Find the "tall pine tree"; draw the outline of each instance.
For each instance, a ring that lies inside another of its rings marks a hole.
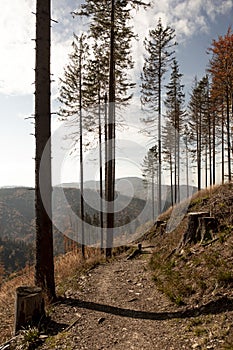
[[[85,240],[84,223],[85,219],[84,194],[84,184],[83,161],[83,129],[85,128],[89,130],[93,127],[93,119],[90,120],[90,113],[85,119],[83,115],[89,104],[89,91],[85,89],[86,75],[86,68],[88,57],[88,46],[86,34],[81,34],[80,37],[74,35],[74,40],[72,44],[73,51],[70,55],[70,61],[64,72],[64,76],[61,81],[59,101],[63,104],[62,105],[58,114],[64,118],[75,117],[70,119],[70,122],[79,124],[79,150],[80,182],[80,213],[81,223],[79,233],[81,230],[81,238],[80,236],[82,256],[85,257]],[[75,133],[75,143],[77,136]]]
[[[170,128],[174,130],[169,132],[166,128],[168,133],[167,138],[169,140],[169,135],[174,134],[173,144],[174,160],[174,199],[175,203],[180,202],[180,165],[181,155],[180,142],[185,114],[184,105],[185,99],[185,95],[183,91],[184,86],[181,82],[182,75],[179,70],[178,62],[174,58],[171,68],[172,70],[169,83],[166,87],[166,97],[165,101],[166,113],[166,118],[169,122],[170,126]],[[167,128],[169,128],[169,125],[167,123]],[[166,139],[166,134],[164,138]],[[170,141],[172,144],[172,139]]]
[[[157,184],[156,178],[158,173],[158,157],[157,144],[149,149],[144,159],[143,158],[142,169],[142,174],[144,179],[144,183],[147,187],[151,186],[151,190],[152,210],[152,220],[156,219],[155,218],[155,184]]]
[[[36,57],[35,80],[35,129],[36,145],[35,168],[35,203],[36,225],[36,252],[35,275],[35,284],[40,287],[46,292],[49,299],[53,301],[56,297],[55,290],[53,250],[52,211],[52,194],[51,171],[51,125],[50,76],[50,55],[51,35],[50,31],[51,23],[51,5],[50,0],[38,1],[36,7]],[[41,189],[43,192],[43,197],[42,199]]]
[[[141,89],[141,102],[144,108],[152,112],[152,116],[150,116],[145,120],[147,124],[151,122],[153,124],[157,119],[157,131],[158,153],[158,213],[161,214],[161,194],[162,186],[161,182],[162,176],[162,145],[161,141],[162,119],[162,97],[163,79],[174,54],[173,48],[176,43],[174,41],[175,36],[174,31],[170,26],[164,27],[160,18],[155,29],[149,31],[148,38],[145,38],[144,44],[147,56],[146,55],[141,78],[142,82]],[[156,112],[157,116],[154,116]]]
[[[225,116],[227,140],[226,144],[227,146],[227,153],[228,175],[228,179],[230,182],[232,178],[231,169],[231,147],[232,149],[231,140],[231,119],[233,108],[233,53],[233,34],[231,28],[229,28],[225,36],[219,36],[217,40],[213,40],[212,45],[209,50],[212,56],[209,62],[209,71],[211,75],[212,79],[212,90],[216,96],[221,94],[221,98],[219,98],[220,103],[222,103],[223,110],[222,111]]]
[[[105,181],[105,187],[106,199],[108,203],[107,216],[107,224],[106,257],[111,257],[113,241],[114,215],[115,179],[115,154],[116,122],[116,103],[125,103],[132,97],[132,93],[128,95],[128,90],[136,85],[131,83],[128,72],[133,66],[133,61],[130,53],[131,47],[131,39],[135,36],[129,22],[131,18],[131,9],[141,5],[147,5],[140,1],[132,0],[127,2],[122,0],[87,0],[74,14],[87,16],[91,18],[90,31],[90,35],[96,41],[96,46],[104,55],[95,57],[99,62],[99,67],[106,72],[106,64],[107,62],[108,80],[108,111],[106,120],[107,124],[105,128],[106,133],[105,138],[107,146],[105,164],[106,162]]]

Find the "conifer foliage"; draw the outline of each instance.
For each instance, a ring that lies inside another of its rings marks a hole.
[[[223,117],[226,124],[227,148],[228,179],[230,182],[232,178],[231,159],[231,150],[232,146],[231,133],[231,122],[233,107],[232,109],[233,103],[233,34],[231,28],[229,28],[225,36],[219,36],[217,40],[213,40],[209,52],[212,56],[209,62],[209,67],[208,71],[210,72],[212,79],[212,94],[214,99],[217,99],[219,104],[222,105],[223,113],[222,117]]]
[[[185,101],[185,95],[183,91],[184,86],[181,82],[182,75],[179,71],[179,67],[178,63],[175,58],[172,63],[170,80],[166,88],[166,97],[164,102],[166,110],[165,118],[168,122],[164,129],[164,133],[163,137],[165,142],[163,150],[165,157],[168,156],[168,161],[170,165],[170,176],[172,176],[172,166],[174,169],[174,202],[176,203],[180,201],[180,175],[181,153],[181,149],[180,144],[181,140],[181,136],[183,136],[183,132],[185,113],[185,109],[184,105]],[[171,193],[173,190],[173,183],[171,178]],[[172,157],[173,159],[173,166],[172,163]]]
[[[89,93],[89,104],[94,103],[100,103],[101,99],[105,98],[105,106],[108,102],[107,110],[105,107],[105,133],[106,148],[105,153],[106,157],[105,162],[105,195],[109,207],[107,210],[107,225],[106,256],[110,258],[113,242],[114,214],[115,182],[115,149],[116,127],[116,104],[123,104],[128,102],[133,94],[127,92],[136,85],[130,81],[129,71],[133,66],[134,62],[130,53],[131,49],[131,41],[135,36],[132,27],[128,24],[131,17],[131,10],[136,7],[141,5],[146,6],[146,4],[140,1],[107,0],[101,1],[86,0],[73,15],[86,16],[91,19],[89,34],[92,44],[92,58],[89,58],[89,63],[86,69],[86,73],[88,77],[86,86]],[[101,120],[99,111],[99,134],[102,129],[100,125]],[[100,164],[100,171],[103,165]],[[99,143],[101,141],[99,136]]]
[[[170,63],[174,55],[173,49],[176,44],[174,40],[175,38],[175,30],[168,26],[165,29],[160,18],[155,29],[149,31],[148,38],[145,38],[144,44],[147,56],[145,58],[142,75],[141,76],[142,83],[141,88],[141,102],[143,107],[150,112],[149,116],[144,121],[147,123],[156,124],[157,130],[158,154],[158,213],[161,213],[161,199],[162,161],[162,146],[161,137],[162,123],[161,125],[162,117],[162,97],[163,79],[168,69]]]
[[[144,183],[146,187],[151,187],[151,191],[152,211],[152,220],[154,220],[156,216],[155,209],[156,196],[155,195],[155,185],[157,184],[157,180],[156,178],[158,174],[158,157],[157,144],[149,149],[144,159],[143,158],[142,169],[142,174],[144,179]]]

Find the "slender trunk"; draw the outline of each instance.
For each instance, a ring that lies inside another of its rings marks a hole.
[[[215,136],[215,132],[216,122],[215,117],[216,119],[216,115],[217,114],[213,113],[213,133],[212,137],[213,143],[212,145],[213,149],[213,162],[212,167],[213,171],[212,169],[213,179],[213,185],[215,185],[216,179],[216,175],[215,177],[216,171],[216,151],[215,147],[216,149]]]
[[[211,124],[210,113],[208,113],[208,140],[209,156],[209,183],[211,187],[212,185],[212,146],[211,139],[212,141]],[[209,108],[209,102],[208,104],[208,110]]]
[[[173,172],[172,159],[172,155],[170,151],[170,157],[169,161],[170,165],[170,179],[171,195],[171,205],[173,208],[174,203],[173,194]]]
[[[228,88],[226,94],[226,98],[227,116],[227,150],[228,168],[228,180],[230,183],[231,179],[231,149],[230,132],[230,108],[229,93]]]
[[[178,130],[177,147],[177,163],[178,161],[177,170],[177,192],[178,204],[180,201],[180,123],[178,118]]]
[[[115,0],[111,0],[111,20],[110,43],[110,58],[109,81],[109,109],[108,132],[108,148],[107,171],[107,200],[108,204],[107,217],[107,235],[106,254],[106,258],[110,258],[112,255],[113,240],[114,218],[114,207],[115,185],[115,32],[114,34],[115,26]]]
[[[222,137],[222,151],[221,149],[222,157],[222,184],[224,184],[225,180],[225,159],[224,142],[224,132],[225,134],[224,125],[224,106],[222,101],[222,114],[221,112],[222,118],[222,135],[221,133]]]
[[[162,56],[161,58],[162,50],[160,46],[159,55],[159,64],[158,71],[159,69],[158,76],[158,156],[159,160],[158,165],[158,215],[162,214],[161,213],[162,199],[162,188],[161,181],[162,173],[161,175],[162,169],[162,159],[161,155],[162,151],[161,146],[161,115],[162,111],[161,100],[162,102],[161,95],[161,83],[162,77],[161,66]]]
[[[154,171],[152,168],[152,184],[151,182],[152,190],[152,220],[156,219],[155,218],[155,193],[154,188],[155,184],[154,175]]]
[[[198,179],[198,190],[201,190],[201,147],[202,143],[201,130],[201,111],[199,111],[199,115],[198,130],[198,148],[197,163]]]
[[[175,155],[174,170],[174,201],[176,205],[177,202],[177,135],[176,126],[175,128],[175,152],[174,150]]]
[[[208,146],[206,141],[205,148],[205,186],[207,189],[208,185]]]
[[[100,231],[100,248],[102,253],[103,251],[104,244],[103,239],[103,229],[104,225],[103,218],[103,170],[102,165],[103,167],[102,154],[102,134],[101,115],[101,106],[100,89],[98,92],[98,98],[99,104],[98,108],[99,128],[99,163],[100,183]]]
[[[82,61],[82,54],[83,50],[82,45],[82,36],[80,39],[80,48],[79,65],[80,69],[79,80],[79,123],[80,143],[80,206],[81,226],[81,249],[82,257],[85,258],[85,241],[84,224],[85,220],[84,205],[84,185],[83,164],[83,130],[82,125],[83,121],[82,110]]]
[[[53,248],[52,211],[52,191],[51,168],[51,128],[50,73],[50,55],[51,35],[50,31],[51,9],[50,0],[37,1],[36,26],[36,58],[35,81],[35,130],[36,144],[35,167],[35,202],[36,224],[36,252],[35,275],[35,284],[43,289],[50,300],[56,299],[54,273]],[[43,200],[42,200],[40,188],[43,185]],[[43,165],[41,161],[43,155]]]
[[[188,199],[190,194],[189,191],[189,165],[188,150],[188,143],[187,138],[186,136],[185,143],[186,159],[186,191],[187,197]]]
[[[104,100],[104,118],[105,122],[104,127],[105,147],[105,198],[107,202],[107,182],[108,164],[107,160],[108,158],[108,98],[107,93],[105,93]],[[107,216],[106,214],[105,221],[105,225],[103,226],[107,227]],[[107,212],[107,208],[105,208],[106,213]]]

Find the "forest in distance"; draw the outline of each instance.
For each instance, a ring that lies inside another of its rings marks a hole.
[[[34,254],[35,244],[35,212],[34,208],[35,192],[34,188],[15,187],[10,188],[0,188],[0,221],[1,225],[0,240],[0,259],[4,272],[5,277],[11,273],[20,270],[28,265],[33,265],[35,258]],[[54,255],[63,254],[68,251],[68,239],[76,233],[71,230],[67,212],[66,203],[62,203],[60,192],[64,190],[68,203],[76,213],[80,213],[80,192],[78,184],[64,184],[61,186],[53,188],[54,196],[54,204],[56,207],[53,214],[57,217],[62,218],[64,225],[64,229],[61,233],[55,226],[53,231],[54,245]],[[141,178],[127,178],[127,180],[133,184],[135,191],[135,195],[124,214],[120,213],[118,215],[117,222],[119,226],[124,226],[123,215],[124,220],[132,221],[143,208],[147,199],[148,194]],[[98,201],[98,197],[99,183],[92,181],[86,183],[85,187],[89,197],[89,202]],[[100,225],[98,212],[89,206],[85,210],[85,221],[96,226]],[[170,206],[169,197],[170,188],[165,185],[163,202],[164,204],[164,210]],[[129,199],[124,194],[126,189],[123,186],[120,199],[124,207],[124,201]],[[182,196],[185,197],[186,187],[182,186]],[[149,211],[148,220],[152,220],[152,210]],[[130,235],[138,227],[132,225]],[[190,193],[196,192],[196,188],[190,188]]]

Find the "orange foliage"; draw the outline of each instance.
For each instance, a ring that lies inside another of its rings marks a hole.
[[[212,93],[213,97],[217,98],[224,94],[229,93],[233,91],[233,34],[230,26],[225,36],[219,36],[217,40],[212,40],[212,45],[209,49],[208,52],[212,53],[212,57],[210,61],[210,65],[208,70],[212,76]]]

